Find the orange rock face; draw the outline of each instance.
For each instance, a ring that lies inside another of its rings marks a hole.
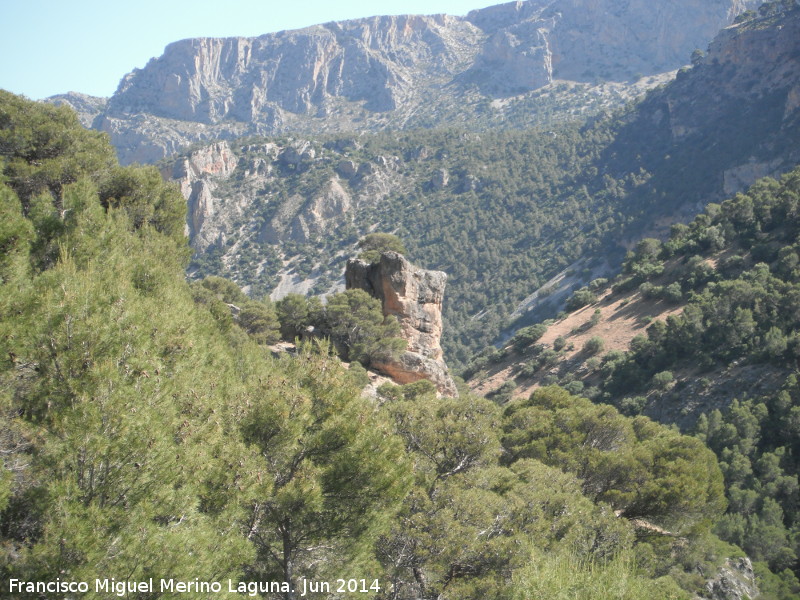
[[[359,259],[352,259],[348,262],[345,275],[347,289],[363,289],[381,301],[384,316],[394,315],[400,324],[402,336],[407,342],[407,351],[396,361],[375,366],[379,369],[398,383],[408,383],[428,378],[442,395],[456,396],[456,389],[443,357],[440,341],[442,330],[442,304],[447,276],[444,272],[426,270],[414,266],[401,255],[394,252],[385,252],[378,263],[370,264]]]

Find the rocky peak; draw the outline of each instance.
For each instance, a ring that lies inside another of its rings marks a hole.
[[[378,370],[385,373],[398,383],[403,384],[425,379],[431,380],[442,395],[456,396],[456,389],[443,357],[440,341],[442,330],[442,304],[447,276],[444,272],[427,270],[415,266],[397,252],[384,252],[377,263],[371,264],[359,259],[352,259],[346,264],[345,279],[347,289],[363,289],[381,301],[384,315],[393,315],[398,319],[403,337],[407,342],[407,349],[396,362],[375,365]]]

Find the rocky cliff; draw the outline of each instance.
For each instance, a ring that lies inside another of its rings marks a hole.
[[[356,142],[343,139],[324,146],[305,140],[294,140],[287,143],[266,142],[242,145],[219,141],[186,153],[163,170],[163,176],[177,183],[187,203],[187,234],[194,249],[201,254],[213,247],[224,249],[224,259],[233,262],[242,250],[240,242],[247,241],[264,248],[307,243],[337,236],[341,228],[352,227],[354,213],[367,210],[384,200],[391,192],[397,193],[412,187],[407,173],[400,172],[405,165],[398,156],[377,156],[369,160],[347,159]],[[303,292],[308,290],[284,286],[284,291],[275,295],[278,299],[290,291]],[[277,274],[279,278],[291,272],[291,267]]]
[[[722,30],[711,43],[706,54],[695,59],[693,66],[683,68],[669,87],[651,94],[638,108],[638,118],[631,124],[638,141],[625,136],[625,141],[649,146],[663,144],[665,154],[678,159],[671,174],[687,169],[703,155],[711,158],[719,170],[697,182],[697,190],[704,190],[704,202],[717,201],[749,187],[760,177],[778,175],[793,167],[800,159],[796,144],[800,121],[800,4],[793,2],[777,2],[763,5],[756,15]],[[690,206],[693,211],[702,210],[703,203]]]
[[[407,341],[407,348],[397,361],[373,365],[376,369],[388,375],[396,382],[402,384],[428,379],[433,382],[439,392],[446,396],[456,396],[457,392],[443,357],[440,341],[442,330],[442,304],[447,276],[444,272],[425,270],[414,266],[401,255],[395,252],[384,252],[378,263],[371,264],[359,259],[351,259],[347,264],[345,275],[346,289],[362,289],[381,300],[384,316],[394,315],[399,321],[403,338]]]
[[[273,33],[253,38],[201,38],[184,40],[168,45],[163,55],[125,76],[111,99],[95,117],[92,125],[109,133],[123,162],[157,160],[192,142],[254,134],[383,129],[451,124],[462,115],[484,111],[486,100],[528,93],[561,78],[576,81],[619,80],[668,71],[685,64],[694,48],[705,48],[715,33],[745,8],[754,6],[758,0],[680,0],[656,3],[641,0],[530,0],[509,3],[471,12],[466,16],[390,16],[329,23],[298,30]]]
[[[226,202],[224,209],[220,211],[220,201],[214,197],[218,182],[230,176],[237,166],[238,160],[226,142],[221,141],[200,149],[175,162],[172,169],[163,174],[177,182],[182,194],[187,201],[187,223],[186,232],[195,248],[202,250],[215,243],[223,244],[226,240],[222,224],[228,224],[231,219],[241,215],[241,210],[237,210],[233,202]],[[238,208],[247,208],[246,204]]]

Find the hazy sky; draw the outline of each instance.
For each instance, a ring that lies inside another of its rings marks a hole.
[[[164,47],[170,42],[190,37],[252,36],[331,21],[387,14],[440,14],[463,15],[473,9],[498,4],[503,0],[383,0],[379,2],[347,0],[76,0],[0,0],[0,19],[4,26],[0,39],[0,88],[36,99],[69,91],[76,91],[99,96],[110,96],[114,92],[121,77],[133,69],[143,67],[150,58],[161,55]]]

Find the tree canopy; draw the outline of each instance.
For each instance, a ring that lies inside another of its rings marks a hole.
[[[404,255],[408,253],[402,241],[397,235],[386,233],[370,233],[363,237],[358,243],[358,247],[361,251],[359,258],[371,263],[377,262],[383,252],[392,251]]]

